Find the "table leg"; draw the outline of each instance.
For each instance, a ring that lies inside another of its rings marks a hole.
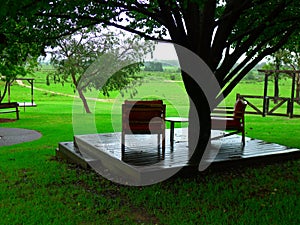
[[[174,140],[174,123],[172,120],[170,123],[170,138],[171,146],[173,144]]]

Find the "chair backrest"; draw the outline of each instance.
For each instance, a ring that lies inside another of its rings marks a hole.
[[[130,101],[126,100],[122,106],[122,126],[123,132],[128,133],[160,133],[165,127],[164,122],[165,116],[166,106],[164,105],[162,100],[140,101]]]
[[[247,102],[242,100],[243,99],[238,98],[235,104],[234,109],[233,115],[235,119],[240,119],[244,117],[245,110],[247,105]]]

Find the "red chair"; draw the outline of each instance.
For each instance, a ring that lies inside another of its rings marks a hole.
[[[223,137],[239,133],[243,134],[242,135],[242,141],[243,147],[245,144],[245,124],[244,115],[247,104],[248,103],[242,100],[243,99],[238,98],[235,104],[232,116],[215,116],[215,115],[211,117],[211,125],[212,129],[217,130],[226,128],[224,129],[232,132],[230,132],[225,134]],[[223,111],[217,110],[216,109],[215,113],[219,113]],[[216,138],[212,138],[212,140],[218,138],[217,136]]]
[[[161,146],[163,159],[165,154],[165,118],[166,106],[162,100],[154,100],[150,101],[125,101],[122,107],[122,135],[121,139],[122,159],[125,153],[125,135],[130,134],[157,134],[157,139],[158,151],[160,148],[160,135],[162,135],[162,142]]]

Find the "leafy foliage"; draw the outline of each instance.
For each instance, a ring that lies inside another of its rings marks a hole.
[[[71,1],[60,0],[54,2],[44,3],[31,19],[38,29],[43,29],[49,36],[46,43],[51,45],[51,40],[60,35],[70,34],[84,27],[90,27],[96,24],[103,24],[116,27],[134,33],[151,40],[163,40],[181,45],[191,50],[204,60],[214,73],[223,90],[223,95],[227,96],[233,88],[260,60],[276,51],[289,40],[291,36],[299,35],[299,1],[293,0],[274,0],[270,1],[252,0],[245,0],[242,4],[239,0],[227,1],[220,0],[196,1],[174,0],[163,1],[159,0],[151,1],[116,0],[106,1]],[[237,59],[243,59],[239,66],[234,68]],[[191,88],[185,81],[188,93]]]
[[[300,70],[300,43],[299,45],[300,40],[300,36],[292,36],[294,37],[289,40],[289,42],[276,52],[274,53],[269,57],[271,61],[270,65],[274,67],[272,68],[281,69],[287,69]]]
[[[86,112],[90,112],[87,105],[83,92],[94,89],[101,90],[105,96],[109,96],[110,91],[125,89],[131,89],[133,95],[135,92],[134,85],[139,84],[135,80],[140,78],[134,74],[138,72],[144,56],[153,50],[153,45],[149,42],[142,41],[138,36],[128,35],[121,31],[117,33],[99,26],[92,29],[83,29],[70,36],[65,37],[56,41],[56,46],[50,51],[52,56],[51,62],[56,70],[53,74],[48,75],[47,80],[49,84],[49,76],[54,75],[54,81],[71,82],[74,86],[74,91],[77,90],[86,108]]]
[[[40,54],[40,46],[36,44],[32,43],[23,43],[18,39],[14,37],[10,38],[11,34],[7,34],[5,41],[0,47],[0,70],[1,80],[5,82],[4,89],[1,96],[0,93],[0,103],[4,98],[9,84],[15,80],[19,76],[24,76],[33,72],[33,68],[37,67],[37,59]],[[14,25],[18,28],[18,23]]]

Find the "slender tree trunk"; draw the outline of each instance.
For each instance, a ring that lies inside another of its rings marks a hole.
[[[81,99],[83,103],[86,113],[91,113],[91,112],[88,105],[87,101],[84,95],[82,90],[80,89],[77,90],[79,94],[79,96]]]
[[[277,103],[278,102],[279,94],[279,73],[275,73],[274,80],[274,103]],[[276,70],[280,70],[280,61],[276,56]]]
[[[10,81],[6,81],[4,90],[2,96],[0,93],[0,103],[1,103],[6,95],[8,87],[9,84],[10,86]]]
[[[79,87],[78,82],[78,80],[76,78],[76,73],[74,72],[70,74],[72,75],[71,76],[73,83],[75,86],[78,92],[79,96],[83,103],[86,113],[91,113],[91,112],[88,105],[87,101],[83,93],[83,87]]]

